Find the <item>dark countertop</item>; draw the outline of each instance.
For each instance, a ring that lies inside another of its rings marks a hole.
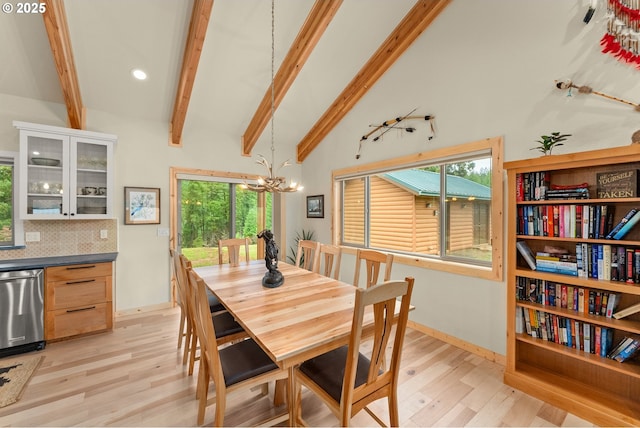
[[[109,262],[115,261],[118,253],[114,252],[112,253],[90,254],[84,255],[49,257],[24,259],[20,259],[0,261],[0,272],[5,271],[40,268],[63,265],[92,263]]]

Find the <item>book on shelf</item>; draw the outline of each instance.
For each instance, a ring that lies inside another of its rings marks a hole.
[[[607,239],[612,239],[615,234],[638,212],[638,209],[634,208],[630,209],[625,215],[611,230],[605,237]]]
[[[633,342],[634,338],[626,336],[621,340],[614,346],[612,348],[608,354],[607,353],[607,358],[608,358],[612,359]]]
[[[613,318],[617,319],[621,319],[636,313],[640,311],[640,303],[636,303],[636,304],[630,306],[613,313]]]
[[[609,293],[608,298],[605,317],[612,318],[613,314],[617,307],[620,298],[620,294],[614,293]]]
[[[619,362],[623,362],[635,356],[640,348],[640,341],[637,339],[635,339],[623,349],[619,350],[617,354],[612,357],[615,360]]]
[[[633,227],[640,221],[640,212],[637,212],[612,236],[612,239],[617,240],[621,239],[630,232]]]
[[[516,246],[519,252],[532,270],[536,270],[536,262],[535,257],[532,251],[528,245],[525,241],[517,241]]]

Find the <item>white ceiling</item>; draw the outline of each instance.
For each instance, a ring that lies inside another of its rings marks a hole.
[[[70,36],[83,104],[88,110],[88,124],[93,109],[128,117],[168,123],[171,119],[186,37],[191,16],[192,0],[65,0],[65,6]],[[270,84],[271,74],[271,2],[267,0],[215,0],[185,123],[184,135],[194,128],[204,128],[240,139]],[[286,140],[296,145],[366,62],[414,4],[414,0],[345,0],[281,104],[276,115],[276,127],[286,129]],[[11,58],[10,65],[0,68],[0,93],[59,103],[64,102],[41,15],[20,15],[14,12],[0,14],[0,58]],[[315,0],[275,0],[275,58],[276,70],[289,49]],[[150,77],[144,82],[135,81],[129,72],[136,67],[144,69]],[[268,138],[268,126],[261,139]]]

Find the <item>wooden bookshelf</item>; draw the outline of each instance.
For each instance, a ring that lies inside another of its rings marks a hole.
[[[544,284],[553,283],[620,295],[618,311],[640,301],[640,283],[630,283],[614,280],[575,276],[531,270],[518,253],[516,242],[525,240],[534,253],[549,245],[566,249],[576,255],[575,244],[621,246],[640,250],[640,224],[636,226],[621,240],[587,238],[579,236],[553,236],[538,230],[538,234],[523,233],[518,214],[523,212],[523,207],[545,207],[553,205],[580,205],[584,206],[606,205],[614,207],[613,224],[617,224],[631,208],[640,208],[640,197],[596,199],[596,178],[598,173],[635,170],[636,177],[640,169],[640,144],[614,148],[562,155],[542,156],[538,158],[504,163],[508,184],[507,307],[507,363],[504,377],[505,383],[599,425],[608,426],[640,426],[640,359],[628,360],[622,363],[590,352],[575,346],[569,346],[529,335],[523,325],[517,328],[516,311],[527,310],[602,327],[613,332],[613,346],[626,336],[640,337],[640,312],[619,320],[546,303],[517,300],[518,277]],[[588,183],[590,199],[546,200],[518,200],[518,188],[524,174],[532,175],[544,172],[549,185],[564,185]]]

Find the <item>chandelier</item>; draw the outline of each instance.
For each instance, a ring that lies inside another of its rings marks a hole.
[[[291,165],[289,160],[282,163],[276,171],[274,171],[275,155],[274,130],[275,97],[274,92],[274,49],[275,39],[274,0],[272,0],[271,9],[271,163],[263,155],[258,155],[259,159],[255,162],[264,166],[268,172],[268,176],[264,177],[259,177],[256,184],[245,183],[241,186],[246,189],[258,192],[270,192],[275,193],[301,191],[304,187],[292,181],[287,185],[287,181],[284,177],[275,175],[282,168]]]

